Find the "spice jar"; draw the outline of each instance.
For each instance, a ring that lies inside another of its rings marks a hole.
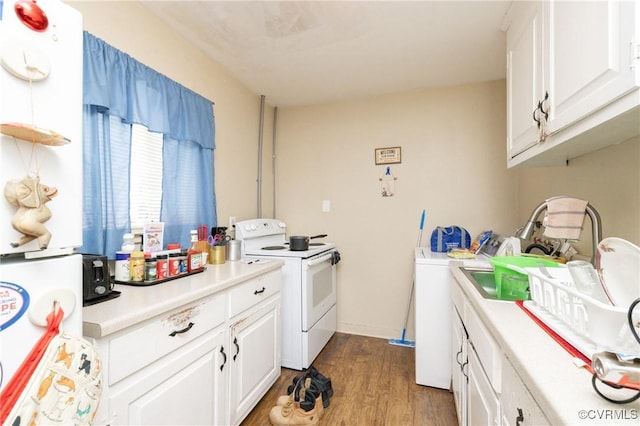
[[[154,257],[150,257],[146,259],[145,260],[145,271],[144,280],[147,281],[155,281],[157,278],[157,261]]]
[[[164,254],[162,255],[158,255],[156,256],[157,264],[157,279],[164,279],[168,277],[169,275],[169,268],[168,255]]]
[[[180,253],[171,253],[169,256],[169,276],[176,276],[180,274]]]
[[[135,251],[131,253],[130,262],[130,280],[136,282],[140,282],[144,280],[145,262],[144,253],[140,251]]]
[[[181,251],[178,258],[179,260],[179,270],[181,274],[187,273],[188,271],[187,255],[187,251],[182,250],[184,251]]]

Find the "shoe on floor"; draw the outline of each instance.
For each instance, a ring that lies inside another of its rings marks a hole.
[[[276,405],[270,410],[269,418],[272,425],[277,426],[299,426],[316,425],[320,419],[320,415],[319,410],[322,406],[322,404],[314,404],[312,409],[307,410],[303,409],[300,402],[295,402],[292,397],[289,402],[283,406]],[[304,403],[307,397],[305,388],[303,387],[299,392],[299,399]],[[311,396],[309,397],[316,399],[310,391]]]
[[[279,397],[276,403],[276,406],[285,406],[291,404],[296,405],[305,411],[310,411],[313,409],[317,409],[318,417],[321,418],[327,405],[324,403],[323,394],[317,387],[311,378],[305,378],[304,385],[300,391],[296,392],[295,390],[289,395],[284,395]]]

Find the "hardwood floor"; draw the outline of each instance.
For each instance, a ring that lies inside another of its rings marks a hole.
[[[313,364],[321,373],[331,379],[334,393],[329,406],[319,424],[352,426],[377,425],[397,426],[412,425],[457,425],[453,394],[448,391],[417,385],[415,381],[415,349],[390,345],[388,340],[340,333],[336,333],[319,355]],[[281,376],[242,424],[242,426],[269,425],[269,413],[279,395],[284,395],[294,376],[302,374],[298,371],[283,368]]]

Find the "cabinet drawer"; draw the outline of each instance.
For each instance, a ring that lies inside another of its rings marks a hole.
[[[227,294],[221,294],[179,308],[170,313],[151,320],[137,329],[113,339],[109,343],[109,384],[112,385],[169,353],[186,344],[208,331],[225,322],[227,317],[226,304]]]
[[[229,316],[232,317],[259,303],[280,291],[281,283],[281,271],[275,271],[244,283],[232,288],[229,293]]]

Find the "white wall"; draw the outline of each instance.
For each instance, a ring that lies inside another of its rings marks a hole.
[[[412,280],[414,248],[417,242],[421,210],[428,211],[421,245],[428,245],[430,232],[435,226],[457,224],[465,227],[474,235],[485,229],[511,235],[516,227],[515,197],[517,172],[506,170],[505,117],[505,81],[498,81],[465,86],[379,97],[363,100],[279,110],[277,126],[277,208],[291,233],[305,235],[328,233],[328,240],[336,243],[343,259],[338,266],[338,326],[341,331],[384,337],[399,337],[402,328]],[[389,166],[396,177],[396,195],[382,198],[380,180],[387,167],[374,164],[374,148],[400,146],[402,150],[402,163]],[[331,212],[321,212],[322,200],[330,200]],[[413,328],[411,323],[408,333],[410,338]]]
[[[566,195],[587,200],[601,214],[603,237],[620,237],[640,246],[640,137],[636,137],[625,142],[571,160],[567,166],[538,168],[523,168],[518,171],[518,218],[521,225],[525,223],[535,206],[546,199],[558,195]],[[584,222],[584,230],[576,247],[589,258],[592,254],[591,223],[587,217]]]

